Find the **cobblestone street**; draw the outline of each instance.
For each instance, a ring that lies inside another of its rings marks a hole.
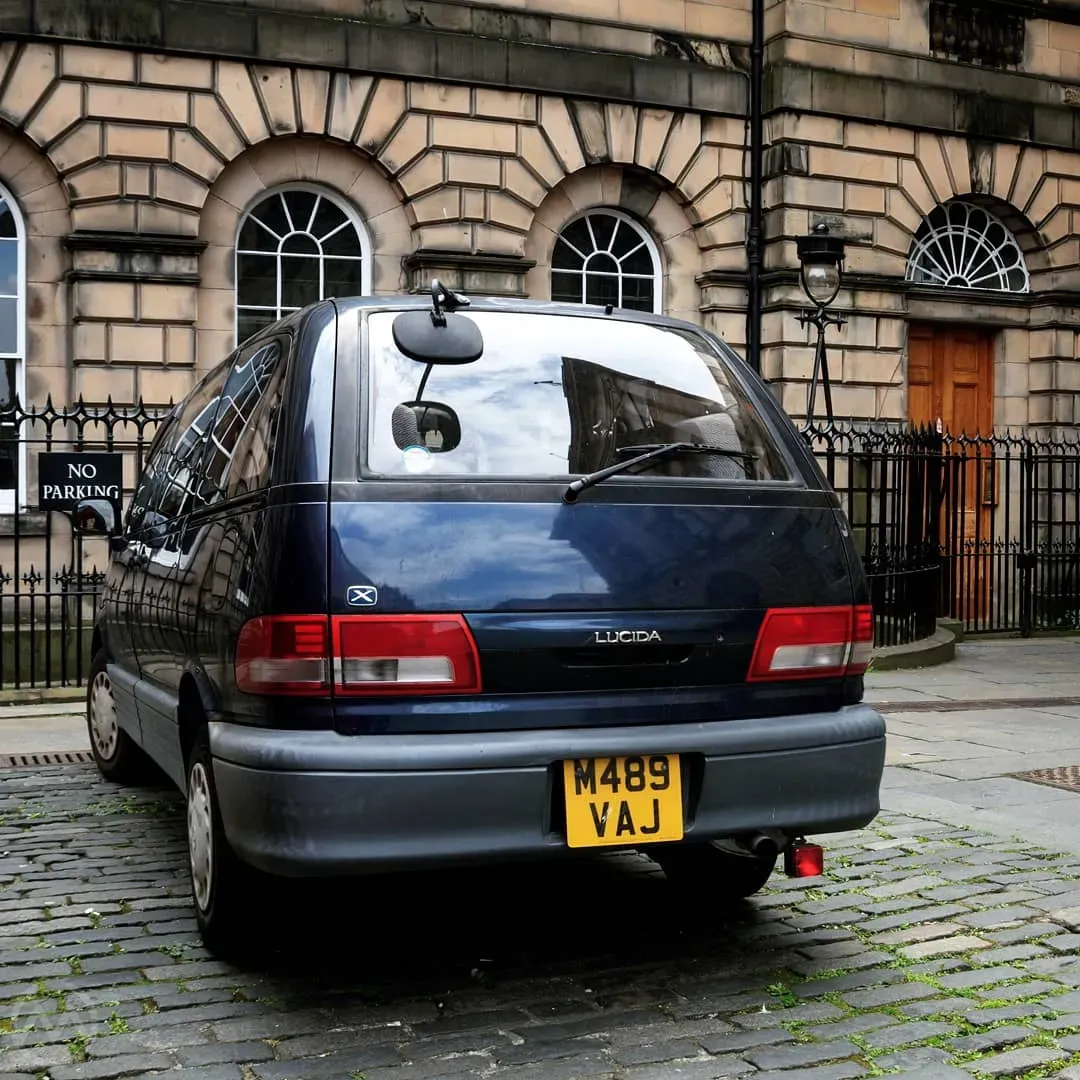
[[[690,1080],[743,1076],[836,1080],[898,1072],[922,1078],[1001,1076],[1080,1078],[1080,859],[912,817],[884,814],[866,834],[831,839],[826,848],[827,877],[795,883],[776,875],[772,889],[732,912],[690,916],[678,910],[662,875],[636,856],[570,865],[417,877],[390,882],[293,888],[264,904],[266,955],[245,971],[209,959],[201,950],[188,904],[179,798],[162,790],[127,791],[103,784],[88,765],[0,773],[0,1074],[66,1080],[141,1076],[176,1071],[192,1080],[290,1080],[329,1077],[387,1080],[463,1076],[542,1080],[611,1076],[635,1080]]]

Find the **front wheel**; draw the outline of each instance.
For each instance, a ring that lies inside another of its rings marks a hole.
[[[700,903],[728,903],[746,898],[760,891],[767,883],[776,865],[777,856],[775,852],[759,855],[743,855],[728,851],[706,842],[678,844],[656,849],[646,849],[646,853],[659,864],[672,884],[681,890],[689,890]]]
[[[187,828],[191,890],[200,934],[207,949],[216,956],[238,958],[245,953],[250,940],[247,932],[251,914],[256,872],[241,861],[232,849],[224,832],[214,780],[212,759],[207,731],[204,727],[197,736],[187,766]]]
[[[119,725],[116,702],[110,677],[107,668],[105,649],[99,649],[92,661],[88,679],[86,711],[88,732],[92,754],[99,771],[105,779],[120,784],[136,784],[146,779],[149,772],[149,760],[133,739]]]

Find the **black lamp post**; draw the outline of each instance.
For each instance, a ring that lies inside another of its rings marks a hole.
[[[826,347],[826,330],[830,325],[840,327],[846,322],[842,315],[830,313],[827,309],[839,293],[845,248],[843,239],[831,236],[826,223],[819,223],[808,236],[797,238],[797,247],[801,268],[801,281],[804,292],[814,305],[814,312],[800,312],[798,317],[801,326],[814,325],[818,330],[813,373],[808,393],[807,424],[812,426],[819,381],[824,391],[827,422],[832,425],[834,419]]]

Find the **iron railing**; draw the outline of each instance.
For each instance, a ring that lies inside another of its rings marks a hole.
[[[85,681],[94,610],[109,557],[107,541],[75,534],[67,513],[41,509],[38,500],[38,454],[48,451],[100,451],[124,454],[123,492],[125,504],[132,491],[144,453],[167,409],[143,406],[88,405],[81,400],[69,407],[56,407],[49,398],[43,406],[23,406],[18,400],[0,407],[0,496],[7,504],[0,503],[0,690],[79,686]]]
[[[939,618],[959,620],[967,634],[1015,631],[1027,636],[1037,631],[1080,629],[1080,436],[1076,433],[1011,433],[983,436],[953,435],[928,426],[873,426],[853,424],[809,427],[803,432],[831,484],[840,496],[868,577],[874,606],[877,645],[905,644],[931,635]]]
[[[955,436],[926,427],[845,424],[807,427],[803,432],[831,484],[838,492],[869,580],[879,645],[903,644],[931,636],[940,617],[958,618],[968,633],[1080,629],[1080,436],[1040,434]],[[37,503],[37,459],[42,450],[114,451],[124,455],[124,502],[131,494],[143,456],[167,408],[78,404],[60,409],[49,401],[39,407],[11,404],[0,408],[0,498],[8,498],[7,513],[0,503],[0,690],[82,685],[88,665],[93,612],[109,556],[105,540],[75,535],[66,513],[43,510]]]

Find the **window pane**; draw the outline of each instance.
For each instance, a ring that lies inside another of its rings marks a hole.
[[[277,307],[277,256],[249,255],[239,254],[237,258],[237,278],[236,291],[238,304],[244,306]]]
[[[8,237],[13,238],[17,237],[17,232],[14,218],[10,208],[5,200],[0,200],[0,237]]]
[[[281,248],[282,252],[297,255],[317,256],[321,254],[321,248],[315,239],[306,233],[295,233],[284,239]]]
[[[584,219],[580,219],[567,226],[560,235],[569,243],[584,255],[588,255],[594,248],[588,227]]]
[[[642,244],[636,251],[624,258],[621,265],[624,273],[651,275],[655,272],[652,257],[647,247]]]
[[[275,194],[265,199],[250,212],[279,236],[287,235],[292,229],[286,217],[280,195]]]
[[[446,403],[460,417],[461,441],[452,451],[432,453],[424,476],[510,477],[559,477],[603,468],[618,459],[620,446],[686,441],[701,442],[728,450],[730,454],[690,454],[672,457],[620,482],[654,484],[670,476],[732,481],[786,479],[784,460],[754,405],[731,376],[725,356],[716,355],[700,335],[622,319],[476,311],[469,315],[483,334],[485,349],[478,362],[462,365],[437,365],[431,372],[425,396]],[[374,472],[408,479],[411,462],[392,438],[394,407],[415,397],[419,365],[401,355],[392,342],[393,313],[379,312],[370,317],[368,463]]]
[[[557,271],[552,273],[551,297],[553,301],[565,303],[581,303],[583,299],[583,275]]]
[[[605,251],[609,249],[618,220],[612,216],[604,214],[591,214],[588,220],[591,225],[596,249]]]
[[[619,301],[618,294],[618,278],[613,276],[607,276],[591,274],[586,274],[586,303],[597,305],[618,305]]]
[[[276,252],[280,241],[267,230],[260,222],[255,215],[249,215],[241,229],[237,244],[239,250],[271,251]]]
[[[282,286],[282,306],[301,307],[320,299],[319,280],[319,258],[293,257],[283,256],[281,260]]]
[[[585,258],[577,252],[560,236],[556,242],[552,259],[552,266],[557,269],[581,269]],[[585,249],[587,254],[590,249]]]
[[[315,206],[317,196],[309,192],[292,190],[284,194],[293,228],[289,230],[307,231]]]
[[[10,354],[15,353],[18,347],[18,301],[14,298],[0,298],[0,353]]]
[[[634,310],[649,311],[654,311],[654,283],[652,278],[641,278],[623,277],[623,307]]]
[[[17,359],[10,357],[0,359],[0,403],[6,404],[14,401],[16,384],[15,380]]]
[[[18,240],[6,239],[0,239],[0,295],[14,296],[18,295],[18,267],[19,245]]]
[[[255,312],[242,310],[238,313],[237,326],[237,343],[241,344],[246,341],[257,332],[277,321],[276,314],[272,312]]]
[[[335,229],[347,220],[342,210],[329,200],[321,197],[310,232],[320,240]],[[349,231],[353,231],[350,226]]]
[[[14,425],[2,424],[0,428],[0,490],[10,491],[16,489],[17,485],[18,455],[18,438]]]
[[[361,295],[363,291],[362,282],[362,262],[358,260],[334,259],[324,259],[324,297]]]
[[[359,258],[364,253],[354,225],[348,223],[341,229],[322,241],[322,249],[324,254]]]

